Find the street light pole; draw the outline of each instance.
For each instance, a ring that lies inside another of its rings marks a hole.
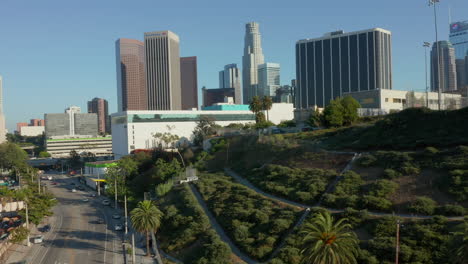
[[[429,108],[429,98],[428,89],[429,91],[428,82],[428,74],[427,57],[427,48],[430,47],[430,43],[425,41],[423,45],[425,49],[425,74],[426,92],[426,107]]]
[[[28,202],[24,201],[26,214],[26,227],[28,231],[27,240],[27,246],[30,247],[30,243],[29,230],[29,221],[28,208],[27,203]]]
[[[399,232],[400,226],[400,220],[397,220],[397,224],[396,237],[396,249],[395,264],[398,264],[399,262],[399,234],[400,230]]]
[[[437,59],[437,66],[438,94],[438,109],[440,112],[441,108],[441,87],[442,79],[440,75],[440,52],[438,38],[437,16],[437,11],[436,4],[440,2],[440,0],[429,0],[429,6],[433,5],[434,15],[435,35],[436,39]]]
[[[127,205],[127,198],[125,193],[124,198],[124,206],[125,222],[125,235],[129,234],[128,233],[128,220]]]
[[[115,178],[115,184],[114,188],[115,194],[115,209],[117,209],[117,205],[118,207],[117,202],[117,178]]]

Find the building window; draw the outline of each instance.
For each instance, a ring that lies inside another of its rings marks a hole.
[[[385,98],[385,102],[389,102],[389,98]]]
[[[402,99],[397,98],[393,98],[393,103],[402,103]]]

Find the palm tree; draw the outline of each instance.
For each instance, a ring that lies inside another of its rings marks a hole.
[[[264,96],[262,99],[261,105],[262,103],[262,109],[266,111],[267,113],[267,119],[269,122],[269,114],[268,112],[272,107],[273,102],[271,97],[269,96]]]
[[[255,114],[259,113],[262,109],[263,107],[262,102],[258,96],[254,96],[249,104],[249,109]]]
[[[357,263],[355,257],[357,253],[357,248],[358,242],[355,234],[349,231],[351,225],[347,223],[347,219],[343,218],[336,222],[334,220],[330,213],[326,211],[320,213],[315,216],[311,223],[305,223],[305,230],[300,233],[305,235],[303,239],[304,247],[302,251],[303,257],[302,262],[305,264],[353,264]]]
[[[153,202],[146,200],[138,203],[137,207],[131,211],[130,216],[132,224],[136,231],[146,235],[147,249],[147,255],[145,256],[150,256],[149,239],[150,232],[155,233],[159,227],[161,223],[161,219],[163,214],[157,207]],[[157,243],[154,240],[153,243]]]

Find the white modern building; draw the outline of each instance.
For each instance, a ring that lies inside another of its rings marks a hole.
[[[112,156],[112,137],[82,137],[72,138],[70,137],[58,138],[57,137],[53,139],[47,138],[46,141],[46,151],[50,153],[53,158],[62,158],[69,157],[71,151],[75,151],[79,154],[93,153],[96,156]]]
[[[438,92],[417,92],[400,90],[378,89],[377,90],[363,91],[358,92],[344,93],[343,97],[348,95],[356,99],[361,105],[361,114],[364,115],[387,114],[391,112],[398,111],[408,108],[415,107],[427,107],[434,110],[438,110]],[[459,109],[468,106],[467,98],[458,94],[442,93],[441,96],[441,109]]]
[[[246,24],[245,41],[244,47],[243,64],[243,77],[243,103],[248,104],[251,100],[253,96],[257,96],[258,88],[258,65],[263,64],[264,62],[264,57],[261,45],[261,37],[259,29],[259,24],[255,22],[251,22]]]
[[[31,137],[38,136],[42,135],[45,131],[45,126],[22,126],[20,130],[20,135],[23,136],[27,136]]]
[[[268,96],[272,97],[276,96],[276,92],[280,87],[280,64],[276,63],[266,63],[258,65],[258,90],[259,96]]]
[[[3,111],[3,99],[2,80],[2,76],[0,76],[0,144],[6,141],[6,134],[5,117]]]
[[[255,122],[255,115],[249,110],[247,105],[235,105],[222,104],[214,106],[207,107],[207,110],[179,111],[129,111],[116,113],[112,114],[112,149],[116,159],[119,159],[137,149],[152,149],[158,146],[159,142],[153,137],[157,133],[170,133],[178,136],[181,142],[191,142],[193,139],[193,133],[198,121],[202,118],[207,118],[213,121],[220,126],[226,126],[233,123],[239,123],[243,124]],[[272,108],[269,112],[270,120],[275,123],[293,119],[293,104],[273,104]]]

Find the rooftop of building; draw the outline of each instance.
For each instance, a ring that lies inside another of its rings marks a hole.
[[[391,35],[391,31],[380,28],[371,28],[371,29],[349,32],[345,32],[342,30],[338,30],[333,32],[329,32],[324,35],[324,36],[316,38],[302,39],[296,42],[297,44],[301,43],[305,43],[313,41],[329,39],[338,38],[340,37],[353,35],[370,32],[377,31],[389,34]]]
[[[88,140],[112,140],[112,138],[111,136],[101,137],[67,137],[63,136],[65,137],[59,137],[47,139],[46,140],[50,142],[59,141],[71,141]]]
[[[86,162],[85,165],[87,167],[99,168],[112,167],[117,165],[117,161],[115,160],[109,160],[107,161],[102,161],[90,162]]]

